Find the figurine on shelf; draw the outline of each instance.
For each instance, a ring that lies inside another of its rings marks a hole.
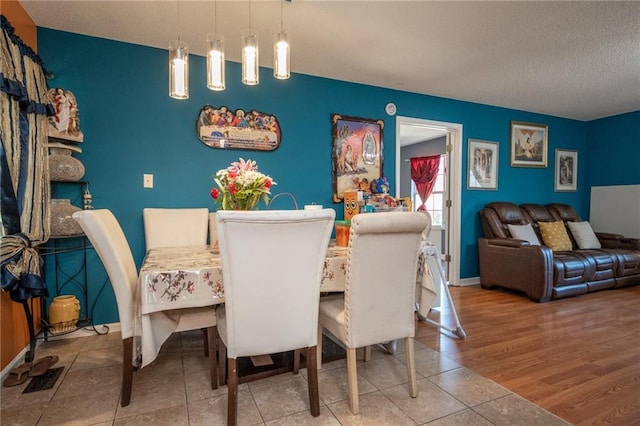
[[[74,95],[71,91],[66,91],[61,88],[51,88],[48,92],[49,99],[53,106],[55,111],[55,115],[48,118],[48,137],[55,138],[79,142],[83,142],[83,134],[80,129],[79,114],[78,106]]]
[[[376,193],[381,194],[388,195],[389,193],[389,185],[388,181],[386,177],[383,176],[376,180]]]

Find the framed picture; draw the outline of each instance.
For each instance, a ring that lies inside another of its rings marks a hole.
[[[498,150],[499,144],[496,142],[468,139],[468,162],[467,185],[467,189],[476,189],[497,190],[498,168]]]
[[[368,189],[371,182],[383,176],[383,131],[384,124],[383,120],[377,120],[344,116],[337,114],[332,114],[332,161],[333,183],[333,203],[343,202],[345,191],[357,190],[366,186]]]
[[[211,148],[222,149],[255,150],[262,151],[272,151],[279,147],[281,140],[281,130],[276,116],[270,113],[261,112],[255,109],[244,110],[240,109],[232,110],[224,106],[212,106],[207,104],[200,110],[196,119],[196,132],[200,141]]]
[[[548,126],[540,124],[519,122],[512,121],[511,126],[510,149],[511,147],[510,164],[513,167],[547,167],[548,147]]]
[[[578,152],[575,150],[555,149],[555,186],[554,188],[556,192],[560,192],[577,191],[577,178]]]

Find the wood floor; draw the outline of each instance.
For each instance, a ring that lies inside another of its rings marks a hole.
[[[436,350],[477,373],[494,381],[551,412],[574,425],[640,425],[640,286],[603,291],[541,304],[529,301],[524,295],[498,290],[484,290],[478,286],[450,288],[462,327],[468,336],[463,341],[445,332],[439,333],[435,327],[421,323],[417,329],[416,340]],[[446,325],[452,327],[451,311],[446,303],[441,314],[431,313],[430,318],[438,320],[441,315]]]

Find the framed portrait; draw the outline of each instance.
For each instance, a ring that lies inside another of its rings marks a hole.
[[[468,139],[468,160],[467,183],[467,189],[472,189],[497,190],[498,184],[498,150],[499,144],[496,142],[472,139]]]
[[[548,149],[548,126],[541,124],[519,122],[511,121],[510,152],[510,165],[513,167],[547,167]]]
[[[337,114],[332,114],[332,161],[333,183],[333,203],[339,203],[344,201],[344,191],[357,190],[366,185],[368,189],[371,182],[383,176],[383,133],[384,121],[379,120],[344,116]]]
[[[577,191],[577,176],[578,156],[578,152],[575,150],[555,149],[555,185],[554,190],[557,192],[564,192]]]

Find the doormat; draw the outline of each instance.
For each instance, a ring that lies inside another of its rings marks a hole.
[[[30,393],[50,389],[54,386],[56,382],[64,368],[65,367],[60,367],[54,368],[48,370],[44,375],[33,377],[30,382],[27,386],[22,393]]]

